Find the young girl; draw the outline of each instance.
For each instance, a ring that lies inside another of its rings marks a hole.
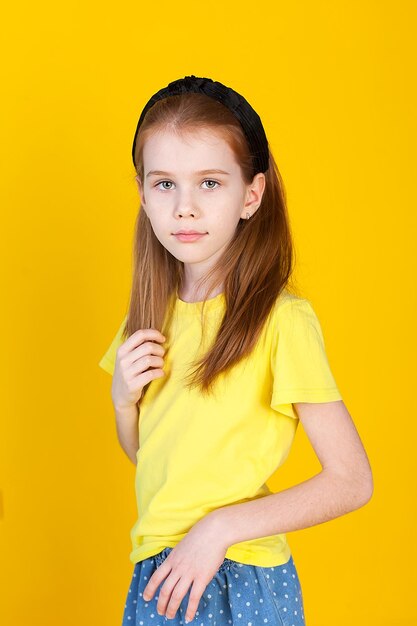
[[[220,83],[191,75],[173,82],[152,96],[143,110],[137,126],[132,152],[141,204],[136,227],[133,282],[129,309],[99,365],[113,375],[112,396],[120,444],[136,466],[137,520],[131,531],[133,575],[124,610],[123,625],[160,626],[169,618],[175,626],[194,620],[199,626],[304,625],[304,607],[299,578],[285,533],[334,519],[367,503],[372,495],[372,475],[366,453],[330,370],[319,320],[309,300],[296,294],[290,286],[293,252],[283,184],[258,115],[241,95]],[[279,493],[271,493],[265,482],[287,458],[300,419],[323,467],[318,475]]]

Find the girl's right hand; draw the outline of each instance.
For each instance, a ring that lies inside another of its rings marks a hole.
[[[141,397],[144,386],[154,379],[162,377],[166,374],[162,368],[164,364],[163,356],[166,350],[159,344],[165,342],[165,338],[157,329],[139,329],[130,336],[117,350],[112,386],[111,396],[115,408],[121,410],[134,406]]]

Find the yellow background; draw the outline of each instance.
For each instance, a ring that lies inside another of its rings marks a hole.
[[[415,344],[416,175],[415,18],[413,2],[362,1],[320,2],[202,3],[18,3],[3,10],[1,30],[1,145],[2,399],[0,443],[0,624],[113,626],[120,624],[132,570],[129,531],[135,520],[134,467],[118,445],[110,396],[110,377],[97,366],[125,313],[130,285],[133,225],[139,203],[130,152],[138,117],[149,96],[172,80],[191,74],[216,79],[242,93],[259,113],[286,185],[297,256],[296,277],[305,297],[310,298],[320,317],[332,370],[370,458],[375,486],[373,498],[365,507],[335,520],[288,535],[303,589],[307,626],[409,626],[417,624],[416,586],[416,477]],[[301,424],[290,457],[270,485],[275,491],[303,481],[321,469]]]

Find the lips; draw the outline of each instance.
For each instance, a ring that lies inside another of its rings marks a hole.
[[[176,235],[183,234],[187,235],[202,234],[206,234],[205,232],[190,230],[180,230],[173,234]]]
[[[175,233],[174,235],[179,241],[184,242],[191,242],[196,241],[204,237],[207,233],[200,233],[196,232],[192,233],[180,232],[179,233]]]

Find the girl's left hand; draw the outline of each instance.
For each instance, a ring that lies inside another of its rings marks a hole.
[[[160,583],[168,576],[159,593],[157,608],[158,614],[165,615],[169,619],[173,619],[179,607],[191,584],[192,587],[185,618],[187,622],[193,619],[202,595],[208,584],[217,572],[224,559],[228,546],[224,545],[221,528],[214,517],[208,514],[194,525],[187,534],[172,550],[163,562],[152,575],[144,590],[143,595],[144,600],[151,600]]]

